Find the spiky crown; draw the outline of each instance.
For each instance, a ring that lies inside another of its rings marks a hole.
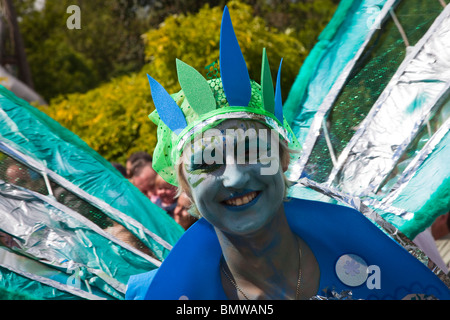
[[[220,70],[223,88],[230,107],[248,107],[252,94],[251,83],[245,61],[236,37],[234,31],[228,9],[225,7],[222,19],[220,39]],[[203,115],[217,109],[215,97],[206,79],[195,69],[182,61],[176,60],[178,80],[190,105],[198,115]],[[147,75],[156,109],[160,118],[172,131],[178,135],[189,126],[182,111],[175,101],[159,83],[149,75]],[[275,93],[265,48],[263,51],[263,56],[261,76],[262,103],[265,110],[274,116],[283,126],[283,119],[280,82],[281,61],[279,66]]]
[[[233,28],[228,8],[225,6],[222,19],[220,35],[220,79],[216,79],[221,86],[220,91],[224,93],[227,102],[225,105],[217,99],[217,91],[212,80],[207,81],[197,70],[180,60],[176,60],[178,79],[182,89],[179,93],[171,96],[155,79],[148,75],[151,91],[157,114],[152,113],[149,117],[158,125],[158,143],[155,150],[154,158],[154,168],[170,183],[176,185],[176,180],[172,171],[187,139],[196,132],[198,127],[203,128],[215,121],[229,119],[252,119],[265,123],[269,128],[277,130],[285,141],[290,144],[295,138],[283,117],[280,81],[280,76],[282,60],[279,66],[276,84],[276,90],[274,90],[269,64],[265,49],[263,49],[262,59],[261,82],[260,86],[250,79],[247,67]],[[189,111],[184,106],[187,100]]]

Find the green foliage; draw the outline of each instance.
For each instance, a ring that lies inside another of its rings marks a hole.
[[[303,43],[309,51],[316,43],[319,32],[325,28],[335,11],[340,0],[339,1],[333,0],[314,0],[312,1],[306,1],[295,3],[291,3],[287,12],[289,13],[289,17],[288,21],[291,27],[295,25],[295,37]]]
[[[144,150],[151,151],[156,142],[152,126],[147,117],[148,113],[154,108],[152,104],[147,80],[144,74],[138,73],[128,76],[122,76],[84,94],[77,93],[55,99],[50,106],[39,107],[54,119],[78,135],[90,146],[108,160],[113,161],[125,162],[127,156],[133,151]]]
[[[74,92],[83,92],[98,85],[98,76],[93,66],[93,62],[84,55],[76,51],[67,45],[57,37],[47,38],[42,44],[37,52],[28,55],[28,61],[35,76],[35,87],[37,91],[42,92],[45,99],[49,99],[53,96],[61,93]]]
[[[129,10],[122,5],[123,0],[91,1],[75,2],[70,0],[46,1],[43,9],[39,11],[33,9],[34,1],[26,0],[15,0],[14,4],[17,9],[17,13],[20,18],[20,30],[25,44],[27,57],[31,70],[36,91],[48,101],[60,94],[79,92],[85,92],[96,87],[103,82],[109,81],[112,77],[140,70],[144,64],[143,45],[140,36],[146,29],[145,21],[138,19],[126,14]],[[81,29],[67,29],[66,22],[70,15],[67,11],[67,6],[78,3],[81,13]]]
[[[309,50],[316,44],[317,38],[322,29],[327,25],[335,11],[340,0],[296,0],[292,1],[278,0],[247,0],[246,3],[251,3],[254,9],[255,15],[262,17],[269,25],[275,27],[280,30],[290,34],[304,44],[305,48]]]
[[[149,87],[145,73],[149,73],[156,79],[172,94],[180,89],[177,79],[175,59],[178,58],[206,74],[204,67],[219,58],[219,39],[222,8],[205,6],[196,14],[169,16],[159,29],[149,30],[144,36],[146,57],[148,62],[140,72],[118,78],[84,94],[78,93],[72,94],[53,100],[50,106],[40,108],[70,130],[77,134],[93,148],[108,160],[122,162],[134,151],[143,150],[152,153],[156,143],[156,128],[147,117],[154,109]],[[266,46],[274,80],[281,57],[283,57],[282,87],[286,95],[299,70],[301,57],[306,55],[306,51],[298,40],[287,34],[274,29],[270,29],[262,18],[254,17],[252,7],[233,0],[228,5],[238,40],[249,68],[250,76],[259,82],[262,53],[262,48]]]
[[[151,30],[144,35],[144,40],[146,44],[145,54],[150,64],[146,67],[153,77],[159,80],[168,79],[165,87],[170,93],[179,90],[177,78],[175,60],[177,58],[192,66],[206,75],[205,67],[219,58],[220,25],[223,9],[219,7],[210,8],[206,6],[195,15],[189,14],[185,16],[171,16],[165,20],[163,27],[156,30]],[[282,87],[286,95],[300,68],[300,59],[306,55],[306,51],[301,43],[294,37],[269,27],[261,17],[254,17],[252,7],[237,1],[232,1],[227,4],[233,23],[235,31],[248,67],[251,78],[259,82],[261,68],[262,48],[266,48],[269,59],[274,80],[281,58],[283,58]]]

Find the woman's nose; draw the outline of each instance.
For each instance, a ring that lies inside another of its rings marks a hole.
[[[245,187],[249,179],[249,175],[247,171],[247,166],[239,164],[233,163],[225,164],[225,169],[222,176],[223,184],[225,187],[230,188],[240,189]]]

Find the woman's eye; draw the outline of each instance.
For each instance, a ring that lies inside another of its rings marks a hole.
[[[268,158],[266,157],[271,154],[271,152],[270,148],[268,148],[264,150],[254,149],[246,149],[244,155],[245,163],[248,164],[253,164],[257,163],[262,159]]]
[[[191,163],[189,167],[189,171],[193,171],[210,172],[215,170],[219,168],[220,166],[220,164],[214,162],[210,164],[205,162],[204,162],[196,164],[197,163]]]

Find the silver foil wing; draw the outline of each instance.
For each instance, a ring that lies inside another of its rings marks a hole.
[[[450,92],[450,25],[450,9],[448,5],[444,12],[439,16],[423,38],[412,48],[392,79],[339,157],[337,164],[329,176],[328,181],[343,191],[356,195],[366,195],[377,192],[384,181],[391,172],[419,131],[436,111],[443,99]]]
[[[85,292],[88,297],[95,297],[113,299],[124,299],[126,284],[130,274],[135,274],[155,268],[154,261],[126,243],[122,242],[84,217],[48,197],[0,180],[0,248],[9,254],[0,255],[0,265],[11,272],[37,275],[36,279],[45,279],[59,282],[60,286],[72,285],[69,279],[78,279],[79,286],[74,288]],[[11,264],[11,261],[30,261],[24,264]],[[16,258],[12,260],[13,254]]]

